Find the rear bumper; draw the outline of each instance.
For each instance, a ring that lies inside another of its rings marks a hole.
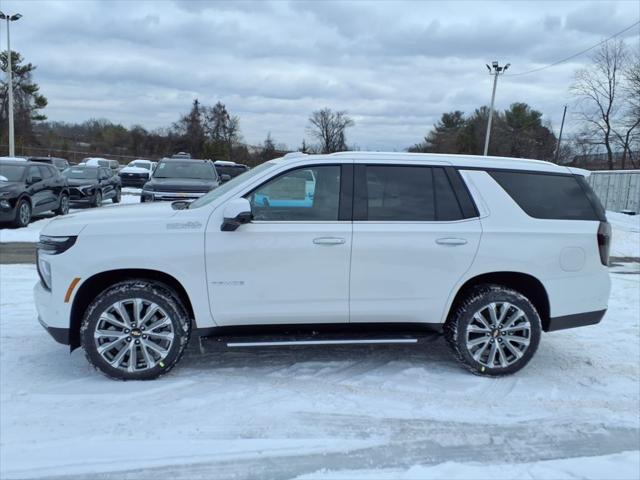
[[[546,330],[548,332],[597,324],[600,322],[606,313],[606,309],[595,311],[550,318]]]

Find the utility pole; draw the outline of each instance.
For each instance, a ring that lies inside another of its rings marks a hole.
[[[488,155],[488,151],[491,129],[495,98],[498,76],[506,71],[509,67],[511,63],[507,63],[504,67],[500,67],[498,61],[492,61],[492,67],[486,64],[486,66],[490,73],[494,78],[490,109],[485,139],[484,151],[483,155],[486,156]]]
[[[9,136],[9,156],[11,157],[15,156],[14,122],[13,92],[12,71],[12,58],[10,42],[10,22],[19,20],[22,16],[21,14],[7,15],[0,11],[0,20],[6,20],[7,24],[7,61],[8,95],[8,114]]]
[[[564,107],[561,125],[555,156],[555,163],[558,163],[559,154],[561,145],[563,130],[567,108],[566,104]]]

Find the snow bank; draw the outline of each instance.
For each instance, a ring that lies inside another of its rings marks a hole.
[[[49,213],[39,217],[39,219],[30,223],[27,227],[15,229],[13,228],[0,228],[0,243],[15,242],[38,242],[40,233],[43,228],[54,215]],[[101,208],[109,207],[110,208],[117,207],[118,205],[138,203],[140,202],[139,196],[128,194],[123,194],[121,200],[120,204],[115,204],[110,200],[105,200]],[[70,213],[78,211],[84,211],[89,210],[89,206],[84,208],[74,208],[70,209]]]
[[[575,471],[577,477],[595,478],[602,473],[626,475],[638,464],[633,455],[621,452],[638,449],[640,393],[640,275],[612,273],[613,290],[608,313],[599,325],[545,334],[532,363],[514,376],[492,379],[476,377],[458,366],[441,337],[413,346],[351,346],[228,350],[212,348],[204,356],[192,347],[172,373],[153,382],[118,382],[107,379],[92,369],[78,350],[69,355],[68,348],[55,343],[37,322],[31,291],[38,278],[33,265],[0,265],[0,479],[44,477],[60,474],[98,474],[103,479],[138,478],[135,472],[123,476],[122,470],[163,466],[144,478],[291,478],[304,475],[334,475],[328,478],[401,478],[438,477],[515,478],[564,477]],[[514,470],[502,474],[505,463]],[[322,473],[324,467],[337,471]]]
[[[632,451],[607,456],[587,457],[544,461],[532,463],[489,465],[447,462],[433,466],[415,466],[407,470],[386,469],[382,470],[329,471],[325,470],[308,475],[299,476],[296,480],[423,480],[427,479],[474,480],[478,479],[507,480],[517,479],[522,480],[534,479],[573,480],[578,478],[585,479],[620,480],[624,479],[637,480],[640,475],[640,452]]]
[[[611,251],[611,256],[630,257],[640,257],[640,215],[633,216],[615,212],[607,211],[606,213],[608,221],[612,225],[613,241]]]

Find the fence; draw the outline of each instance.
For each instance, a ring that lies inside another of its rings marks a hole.
[[[608,171],[592,171],[587,180],[607,210],[619,212],[623,210],[630,210],[640,214],[640,170],[626,170]]]

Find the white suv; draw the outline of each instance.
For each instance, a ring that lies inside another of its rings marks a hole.
[[[602,207],[579,171],[540,161],[470,156],[348,152],[328,155],[291,154],[248,171],[190,204],[186,202],[142,204],[75,214],[50,221],[41,233],[37,260],[40,282],[34,287],[39,320],[58,342],[85,349],[88,360],[107,376],[120,379],[154,379],[177,364],[191,336],[215,336],[236,347],[264,344],[266,332],[272,344],[311,343],[414,343],[427,331],[443,331],[458,360],[474,373],[492,376],[512,373],[523,367],[536,351],[542,332],[593,324],[603,319],[611,286],[607,268],[610,230]]]

